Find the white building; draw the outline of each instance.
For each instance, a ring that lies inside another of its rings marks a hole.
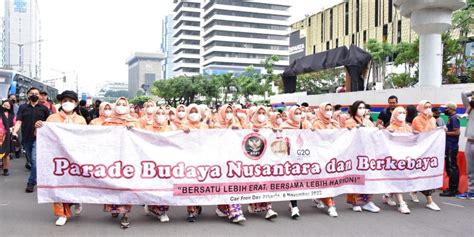
[[[96,89],[97,90],[96,95],[96,96],[100,98],[104,98],[106,93],[109,91],[117,92],[122,91],[128,91],[128,83],[124,82],[115,82],[109,81],[99,85]]]
[[[173,72],[174,76],[187,75],[195,75],[200,73],[200,43],[201,35],[200,37],[201,5],[202,0],[174,0],[175,5],[174,12],[175,13],[173,19],[174,23],[173,28],[174,32],[173,37],[173,52],[174,56],[173,65],[174,63]]]
[[[27,76],[33,78],[41,78],[41,68],[40,55],[41,49],[39,9],[38,10],[37,0],[5,0],[4,34],[3,52],[2,54],[4,67],[11,68],[18,71]]]
[[[289,32],[290,34],[289,20],[290,16],[289,11],[290,5],[288,0],[260,0],[256,1],[250,0],[237,1],[229,0],[204,0],[202,4],[201,41],[201,68],[203,73],[212,74],[231,73],[244,71],[247,66],[252,65],[257,69],[262,69],[261,62],[270,56],[274,55],[278,55],[280,60],[275,65],[274,70],[277,72],[282,72],[285,66],[289,66]]]
[[[162,21],[162,37],[161,50],[163,54],[164,52],[165,58],[163,62],[162,74],[163,72],[162,78],[164,79],[168,79],[174,77],[174,73],[173,71],[174,65],[173,61],[174,61],[173,47],[172,42],[173,44],[173,31],[174,33],[173,27],[174,23],[173,19],[174,15],[167,15]]]

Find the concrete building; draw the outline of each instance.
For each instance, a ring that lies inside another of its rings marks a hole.
[[[161,79],[161,74],[162,62],[165,58],[164,54],[152,53],[141,53],[137,52],[126,61],[126,63],[128,66],[128,94],[129,98],[136,97],[138,90],[142,91],[146,94],[155,81]]]
[[[313,54],[342,46],[349,46],[353,44],[363,48],[368,39],[375,39],[378,41],[385,41],[391,44],[396,44],[402,42],[413,42],[417,37],[416,33],[412,30],[410,23],[410,19],[401,15],[399,10],[395,8],[393,0],[344,0],[332,7],[323,10],[291,25],[293,34],[300,34],[299,41],[303,40],[305,44],[304,49],[305,55]],[[296,43],[298,37],[293,37],[294,41],[290,43],[290,54],[294,54],[299,48],[294,46],[301,45],[301,42]]]
[[[200,73],[200,42],[201,38],[200,35],[201,27],[200,29],[201,13],[201,0],[174,0],[175,5],[173,22],[173,41],[172,46],[174,47],[173,51],[174,57],[173,64],[174,62],[173,71],[175,76],[186,75],[195,75]]]
[[[206,0],[202,2],[201,61],[201,66],[203,73],[212,74],[218,74],[230,72],[243,72],[247,66],[252,65],[257,69],[263,69],[261,62],[270,56],[274,55],[278,55],[280,59],[275,65],[275,71],[283,71],[284,67],[289,65],[288,51],[290,27],[289,26],[289,1],[285,0],[236,1],[226,0]]]
[[[11,68],[31,78],[41,78],[41,55],[40,22],[38,6],[36,0],[5,0],[5,14],[4,19],[2,56],[3,66],[7,68]]]
[[[174,65],[174,61],[173,63],[174,57],[173,50],[174,48],[172,42],[173,44],[173,34],[174,30],[173,27],[174,23],[173,19],[173,15],[168,15],[163,19],[162,24],[162,37],[161,50],[165,56],[165,58],[163,62],[162,73],[163,71],[162,78],[167,79],[172,78],[174,75],[173,69]]]

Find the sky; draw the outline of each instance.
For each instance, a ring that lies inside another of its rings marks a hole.
[[[93,95],[99,82],[110,81],[128,82],[126,59],[136,52],[160,52],[162,20],[167,14],[172,14],[173,6],[173,0],[37,0],[40,9],[42,42],[42,79],[57,78],[62,75],[58,71],[66,72],[68,76],[73,76],[77,73],[80,91],[85,91]],[[290,9],[291,23],[303,19],[306,14],[311,14],[342,0],[289,0],[292,5]],[[0,14],[4,15],[4,0],[0,6]]]

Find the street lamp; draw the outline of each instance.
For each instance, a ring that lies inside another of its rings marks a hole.
[[[15,45],[17,45],[19,49],[19,63],[20,71],[23,72],[23,47],[27,45],[31,45],[43,42],[45,40],[41,39],[39,40],[33,41],[25,43],[18,43],[10,42],[10,44]]]

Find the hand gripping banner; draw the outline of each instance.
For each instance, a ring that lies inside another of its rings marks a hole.
[[[310,131],[306,130],[285,130],[277,133],[269,129],[261,131],[220,129],[208,130],[193,130],[188,134],[181,132],[152,133],[137,129],[128,130],[124,127],[101,127],[45,123],[44,127],[39,130],[37,142],[38,203],[60,202],[77,203],[200,205],[205,205],[309,199],[335,196],[347,193],[363,193],[367,194],[392,193],[426,190],[441,187],[443,178],[445,141],[445,133],[440,129],[418,135],[390,133],[384,130],[366,128]]]

